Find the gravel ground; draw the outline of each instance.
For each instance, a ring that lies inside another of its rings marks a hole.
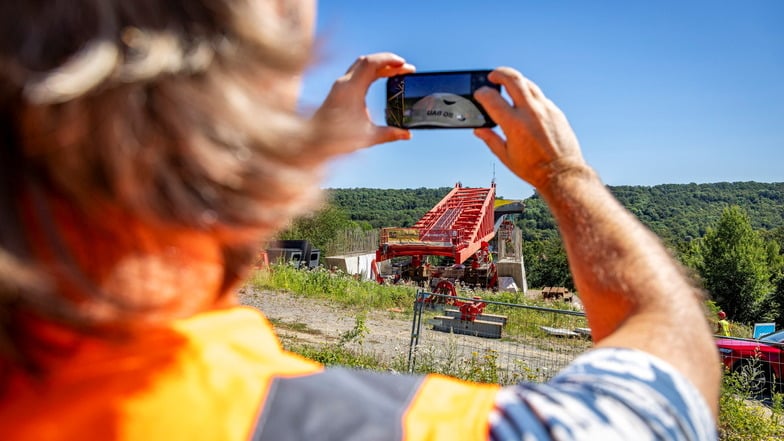
[[[532,340],[512,341],[451,334],[435,331],[423,322],[418,351],[418,360],[425,360],[429,363],[454,363],[455,358],[461,361],[493,353],[499,367],[510,377],[517,375],[536,381],[545,380],[571,361],[585,346],[576,353],[573,347],[574,340],[542,341]],[[239,292],[239,298],[242,304],[260,309],[272,322],[278,336],[284,344],[334,344],[340,340],[341,335],[353,329],[360,311],[321,300],[286,292],[263,291],[247,287]],[[364,324],[367,330],[361,346],[355,341],[346,346],[374,354],[376,358],[387,360],[407,360],[411,336],[411,313],[407,311],[386,310],[366,312]]]
[[[357,316],[361,314],[359,310],[333,304],[329,302],[286,292],[264,291],[246,287],[239,292],[240,303],[260,309],[272,322],[279,337],[285,343],[298,343],[321,344],[338,342],[343,334],[355,328]],[[366,313],[364,323],[367,329],[367,333],[362,341],[362,349],[383,355],[389,358],[408,352],[411,332],[411,315],[399,310],[388,311],[373,311]]]

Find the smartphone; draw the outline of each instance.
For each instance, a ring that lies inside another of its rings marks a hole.
[[[390,77],[387,81],[386,125],[410,129],[494,127],[496,125],[482,107],[473,97],[473,92],[484,86],[492,87],[500,91],[500,85],[489,82],[487,77],[491,70],[473,70],[467,71],[423,72]]]

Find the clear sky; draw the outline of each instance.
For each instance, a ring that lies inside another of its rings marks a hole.
[[[378,1],[320,0],[317,34],[322,41],[321,60],[306,76],[302,102],[308,108],[322,101],[331,84],[360,54],[387,51],[396,52],[422,71],[492,68],[503,65],[515,67],[538,84],[567,115],[580,140],[584,155],[609,185],[653,185],[671,183],[707,183],[729,181],[784,182],[784,0],[649,1],[474,1],[394,0]],[[495,172],[498,195],[510,199],[530,197],[532,188],[510,173],[469,130],[415,130],[411,141],[380,145],[336,160],[323,186],[331,188],[384,188],[451,187],[458,181],[470,187],[489,186]],[[372,86],[367,100],[373,120],[383,125],[385,79]]]

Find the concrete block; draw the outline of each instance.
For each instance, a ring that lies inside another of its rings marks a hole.
[[[490,314],[480,314],[477,318],[477,320],[499,323],[503,326],[507,320],[507,316],[498,315]],[[461,317],[461,312],[457,309],[445,309],[444,313],[446,316],[458,319]]]
[[[432,325],[434,330],[444,332],[490,338],[501,338],[503,324],[500,323],[480,320],[470,321],[466,321],[447,316],[437,316],[428,320],[428,324]]]

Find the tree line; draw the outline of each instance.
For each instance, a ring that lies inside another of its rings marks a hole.
[[[732,319],[740,322],[771,321],[784,325],[784,193],[784,183],[723,182],[708,184],[669,184],[653,186],[613,186],[607,187],[626,208],[658,235],[673,253],[695,276],[719,307],[724,309]],[[330,240],[341,230],[371,230],[383,227],[407,227],[412,225],[450,191],[452,187],[406,189],[329,189],[326,208],[313,216],[297,220],[280,238],[305,238],[326,249]],[[558,286],[574,287],[565,252],[555,222],[546,205],[537,193],[523,200],[525,211],[515,221],[524,236],[524,255],[529,287]]]

